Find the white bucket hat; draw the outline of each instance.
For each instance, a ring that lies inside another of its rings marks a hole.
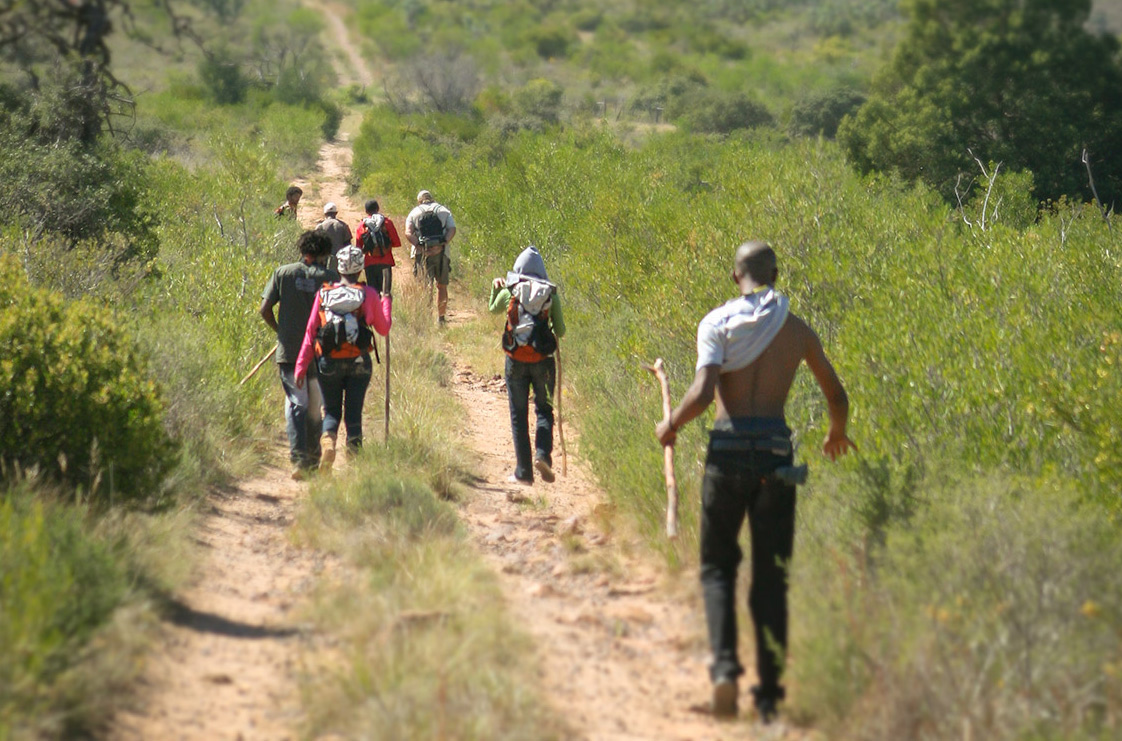
[[[338,272],[342,275],[351,275],[361,273],[364,267],[364,254],[361,249],[353,246],[346,246],[339,250],[336,254],[338,265]]]

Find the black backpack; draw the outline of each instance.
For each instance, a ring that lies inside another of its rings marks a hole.
[[[445,243],[444,233],[446,229],[437,212],[438,208],[435,206],[429,210],[422,213],[418,221],[419,241],[422,247],[430,247]]]
[[[361,247],[365,254],[383,256],[391,246],[391,240],[385,225],[385,218],[380,215],[376,214],[364,219],[364,228]]]

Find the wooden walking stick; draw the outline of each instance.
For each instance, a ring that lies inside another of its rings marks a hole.
[[[265,355],[239,383],[239,386],[244,384],[255,375],[258,370],[276,353],[276,345],[274,344],[273,348]]]
[[[385,340],[385,390],[384,413],[384,440],[388,442],[390,422],[390,335],[388,331]],[[383,293],[387,295],[391,295],[392,280],[392,268],[388,267],[383,269]]]
[[[558,339],[555,353],[557,362],[556,406],[558,427],[562,454],[562,475],[567,477],[567,455],[563,430],[562,401],[562,383],[563,379],[560,346],[560,342]]]
[[[664,473],[667,491],[666,531],[669,538],[673,539],[677,537],[678,531],[678,493],[673,459],[674,449],[673,444],[664,445]],[[671,413],[671,404],[668,380],[664,368],[663,360],[659,358],[651,365],[643,365],[643,368],[653,373],[658,379],[661,391],[664,421],[668,421]]]

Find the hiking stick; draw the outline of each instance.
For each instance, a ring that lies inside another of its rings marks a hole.
[[[385,390],[384,413],[384,440],[388,442],[390,422],[390,335],[388,331],[385,340]],[[392,277],[392,270],[389,266],[383,269],[383,291],[385,295],[391,295]]]
[[[252,369],[239,383],[239,386],[244,384],[255,375],[258,370],[276,353],[276,346],[274,343],[274,346]]]
[[[560,342],[558,339],[556,351],[557,369],[556,400],[557,418],[561,449],[562,453],[562,475],[567,477],[567,455],[563,430],[562,399],[562,365],[560,347]]]
[[[664,445],[664,475],[666,483],[667,493],[666,531],[669,538],[676,538],[678,533],[678,493],[673,459],[674,449],[672,444]],[[671,403],[668,382],[662,359],[658,357],[653,365],[643,365],[643,368],[653,373],[658,379],[661,391],[664,420],[669,421],[671,412]]]

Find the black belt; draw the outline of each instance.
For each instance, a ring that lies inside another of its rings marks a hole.
[[[748,437],[720,437],[712,436],[709,442],[709,449],[715,451],[738,451],[742,452],[755,451],[769,452],[781,456],[791,455],[793,450],[790,439],[783,437],[762,438]]]

